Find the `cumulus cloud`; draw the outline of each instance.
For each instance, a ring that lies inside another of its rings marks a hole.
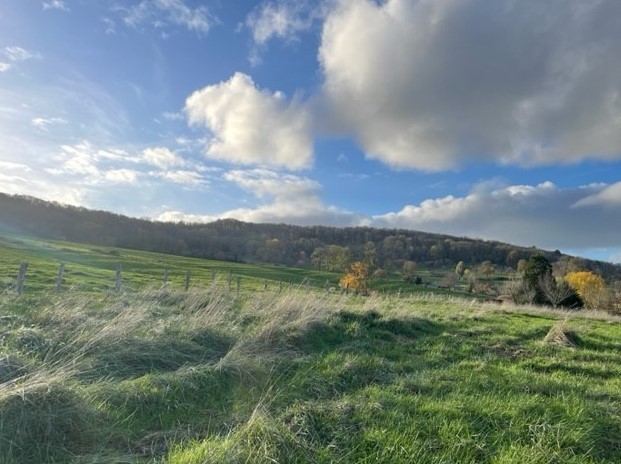
[[[211,158],[238,164],[280,167],[291,169],[301,169],[311,165],[313,152],[312,130],[309,116],[306,110],[297,100],[287,101],[283,93],[258,89],[250,77],[242,73],[237,73],[227,81],[206,87],[193,93],[186,101],[185,111],[190,123],[195,126],[204,125],[213,136],[206,147],[205,154]]]
[[[147,24],[157,28],[161,28],[172,25],[184,27],[191,31],[203,34],[207,33],[211,27],[214,20],[205,6],[201,6],[194,8],[189,7],[183,0],[142,0],[138,4],[126,9],[121,10],[124,14],[123,20],[128,26],[137,27]]]
[[[368,156],[395,167],[442,171],[472,160],[490,160],[519,165],[570,163],[589,158],[621,159],[621,62],[618,58],[618,45],[621,41],[621,1],[550,0],[534,2],[471,0],[389,0],[382,2],[370,0],[340,0],[324,21],[319,58],[325,78],[323,90],[329,109],[337,115],[341,132],[353,134]]]
[[[261,223],[283,223],[303,225],[312,225],[319,224],[339,226],[346,225],[356,225],[365,221],[363,216],[323,203],[320,197],[321,186],[315,181],[307,178],[289,174],[284,174],[265,169],[254,169],[250,170],[233,170],[226,173],[223,178],[248,192],[261,202],[255,208],[239,208],[230,210],[214,215],[198,215],[188,214],[178,211],[170,211],[160,214],[157,219],[162,221],[209,222],[223,218],[232,218],[248,222]]]
[[[549,181],[537,185],[516,185],[493,189],[483,186],[476,188],[469,194],[463,197],[450,196],[426,200],[417,205],[408,205],[399,211],[375,216],[372,223],[377,226],[405,228],[461,236],[466,236],[497,240],[521,245],[551,248],[585,248],[597,246],[604,247],[621,246],[621,240],[618,233],[621,227],[621,204],[617,204],[612,212],[610,208],[595,204],[588,206],[576,207],[585,198],[595,197],[608,190],[609,186],[593,185],[563,190]]]

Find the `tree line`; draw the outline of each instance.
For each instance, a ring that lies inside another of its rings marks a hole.
[[[0,193],[0,229],[11,232],[28,234],[51,239],[65,240],[104,246],[111,246],[179,255],[240,262],[282,264],[290,266],[313,267],[323,270],[342,272],[353,262],[360,261],[369,263],[371,267],[389,272],[401,270],[406,262],[411,261],[430,267],[446,267],[462,261],[472,267],[487,261],[497,267],[515,267],[520,260],[526,260],[534,254],[540,254],[553,264],[580,260],[579,267],[611,279],[621,279],[621,266],[566,256],[558,251],[548,251],[516,246],[495,241],[481,240],[401,229],[384,229],[365,227],[296,226],[283,224],[256,224],[227,219],[206,224],[170,223],[129,217],[113,213],[60,204],[22,195],[11,195]]]

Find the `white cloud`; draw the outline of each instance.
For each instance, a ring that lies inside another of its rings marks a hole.
[[[204,125],[214,136],[207,145],[205,153],[208,157],[237,164],[249,164],[297,169],[308,167],[312,163],[313,147],[310,119],[308,113],[295,99],[291,102],[287,102],[285,96],[280,92],[271,93],[265,90],[259,90],[250,77],[242,73],[237,73],[227,81],[206,87],[193,93],[187,100],[185,109],[190,125]]]
[[[253,169],[251,170],[233,170],[226,173],[224,179],[238,186],[260,200],[260,204],[254,208],[239,208],[230,210],[214,215],[200,215],[186,214],[179,211],[170,211],[160,214],[157,219],[164,221],[209,222],[222,218],[232,218],[244,221],[258,223],[284,223],[304,225],[322,224],[327,225],[356,225],[364,222],[364,217],[330,205],[325,205],[320,197],[321,186],[317,182],[307,178],[288,174],[282,174],[264,169]]]
[[[259,45],[263,45],[271,39],[276,38],[284,40],[290,40],[296,37],[297,33],[309,29],[312,23],[308,3],[303,1],[290,1],[286,2],[280,1],[264,3],[258,6],[250,13],[246,19],[246,26],[251,30],[254,42]]]
[[[44,1],[43,4],[43,10],[54,9],[56,9],[66,11],[70,11],[68,7],[66,6],[64,1],[58,0],[53,0],[49,1]]]
[[[139,174],[137,171],[128,169],[114,169],[105,172],[103,177],[107,181],[115,183],[133,183],[137,181]]]
[[[178,120],[185,120],[184,115],[180,112],[164,112],[163,114],[162,112],[162,117],[167,120],[173,121]]]
[[[207,186],[209,183],[202,175],[195,171],[183,170],[176,170],[172,171],[165,171],[156,175],[168,181],[173,183],[190,187],[196,187]]]
[[[137,27],[146,23],[156,28],[160,28],[171,25],[182,26],[191,31],[204,34],[208,32],[214,20],[205,6],[201,6],[194,8],[187,6],[183,0],[143,0],[135,6],[123,10],[125,14],[123,19],[126,24],[133,27]]]
[[[621,181],[611,185],[607,185],[598,192],[592,195],[590,195],[578,201],[575,205],[576,207],[595,206],[610,207],[617,208],[621,207]]]
[[[37,52],[30,51],[18,46],[8,46],[3,49],[1,53],[4,55],[6,59],[12,62],[17,62],[30,60],[35,59],[40,59],[41,55]]]
[[[551,248],[580,248],[621,246],[621,238],[618,233],[621,227],[621,205],[617,204],[615,211],[596,205],[579,208],[574,206],[582,200],[606,190],[608,186],[594,185],[569,189],[561,189],[548,181],[535,186],[519,185],[490,189],[484,186],[476,188],[469,194],[463,197],[450,196],[426,200],[417,205],[407,205],[402,210],[373,217],[373,225],[384,227],[397,227],[460,236],[477,237],[528,246]]]
[[[0,62],[0,72],[5,72],[9,70],[12,66],[10,63]]]
[[[490,160],[519,165],[570,163],[589,158],[621,160],[621,62],[618,58],[618,45],[621,41],[621,1],[552,0],[533,2],[517,2],[513,0],[385,0],[340,0],[325,20],[319,57],[325,78],[323,90],[330,111],[336,114],[342,133],[353,134],[368,156],[395,167],[434,170],[452,168],[471,160]]]
[[[48,118],[38,117],[32,119],[31,122],[32,125],[37,128],[44,131],[48,131],[51,126],[60,125],[65,125],[69,122],[62,118],[56,117]]]
[[[142,158],[146,163],[157,166],[163,169],[175,166],[183,165],[184,161],[172,151],[165,147],[154,147],[145,149],[142,152]]]
[[[0,159],[0,169],[7,171],[12,170],[23,172],[30,172],[31,168],[28,166],[24,164],[7,161],[1,161]]]
[[[104,31],[106,35],[115,35],[117,31],[116,28],[116,22],[110,18],[106,17],[102,17],[101,20],[105,27],[105,31]]]

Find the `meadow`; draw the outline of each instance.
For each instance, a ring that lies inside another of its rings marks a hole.
[[[106,255],[99,250],[87,252],[82,245],[59,244],[72,268],[80,264],[92,287],[76,281],[58,296],[42,277],[29,279],[31,290],[18,297],[8,284],[0,297],[0,462],[5,463],[557,463],[621,463],[621,318],[592,311],[565,312],[528,306],[511,306],[427,293],[368,297],[331,293],[299,283],[281,289],[276,285],[262,286],[267,274],[248,275],[239,295],[218,281],[208,282],[211,263],[205,262],[204,284],[184,291],[180,281],[163,288],[154,269],[164,263],[172,268],[177,259],[123,250],[107,250],[111,261],[94,266],[92,258]],[[19,240],[2,248],[5,263],[28,256],[30,263],[50,263],[45,276],[57,271],[55,244],[28,244]],[[140,276],[154,276],[132,289],[129,270],[124,272],[125,291],[109,291],[115,274],[110,265],[119,259],[109,251],[154,264]]]

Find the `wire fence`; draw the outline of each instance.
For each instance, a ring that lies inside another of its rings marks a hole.
[[[79,270],[73,270],[64,263],[59,263],[57,272],[53,275],[46,269],[47,273],[29,267],[29,262],[21,262],[16,273],[9,273],[0,284],[0,292],[18,295],[46,292],[58,295],[68,291],[99,291],[119,293],[126,292],[135,292],[149,288],[157,287],[188,291],[192,289],[208,288],[214,285],[223,286],[229,292],[239,294],[245,290],[282,293],[285,289],[300,288],[310,291],[320,289],[326,292],[335,292],[341,290],[328,280],[322,281],[305,277],[296,281],[292,280],[288,281],[264,279],[236,274],[233,270],[212,268],[208,270],[202,269],[195,274],[190,270],[163,268],[158,272],[152,269],[148,272],[133,269],[127,264],[117,263],[113,269],[99,269],[99,276],[87,275]]]

